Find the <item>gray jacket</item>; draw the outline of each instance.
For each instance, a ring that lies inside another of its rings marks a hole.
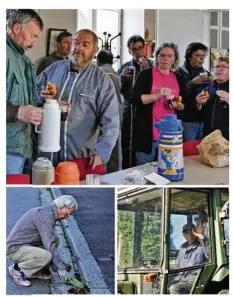
[[[122,118],[123,106],[122,108],[123,101],[121,95],[121,83],[120,79],[115,71],[112,66],[113,65],[108,64],[104,64],[99,68],[101,69],[110,77],[114,84],[117,97],[118,102],[119,114],[120,118],[120,122],[122,122]]]
[[[60,161],[72,160],[76,158],[89,157],[94,154],[100,156],[104,163],[107,163],[111,155],[113,149],[116,143],[119,131],[119,116],[117,98],[113,82],[104,72],[92,63],[86,69],[80,69],[78,73],[71,70],[71,60],[59,61],[51,65],[42,72],[37,78],[37,89],[39,94],[41,86],[45,86],[49,82],[55,83],[57,90],[57,98],[55,99],[66,101],[71,103],[71,112],[66,121],[61,123],[61,140]],[[100,131],[97,142],[92,151],[86,145],[95,133],[98,126],[100,127]]]

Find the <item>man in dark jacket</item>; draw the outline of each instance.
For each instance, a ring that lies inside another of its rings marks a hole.
[[[33,129],[32,125],[39,125],[42,117],[42,112],[41,108],[37,107],[36,95],[35,70],[29,58],[25,55],[25,51],[35,46],[35,44],[43,29],[43,22],[37,13],[31,9],[18,9],[9,21],[7,26],[6,47],[6,106],[7,110],[6,141],[7,158],[6,167],[7,174],[21,174],[27,165],[31,164],[31,160],[33,152]]]
[[[200,112],[198,112],[196,105],[196,96],[206,87],[212,82],[211,77],[209,72],[203,68],[203,64],[208,52],[208,48],[204,44],[196,42],[192,42],[194,43],[189,44],[186,50],[185,55],[185,60],[184,65],[178,68],[177,72],[186,87],[186,91],[182,98],[185,105],[185,109],[181,112],[179,112],[178,117],[182,120],[184,129],[183,134],[183,138],[184,142],[197,139],[202,139],[203,136],[202,133],[203,126]]]
[[[144,56],[144,50],[145,42],[143,38],[139,35],[133,35],[128,39],[127,44],[128,50],[133,59],[121,65],[120,70],[119,68],[118,73],[121,77],[121,85],[122,83],[121,92],[124,98],[123,105],[122,133],[122,163],[122,168],[125,169],[136,165],[136,160],[135,153],[132,147],[132,123],[134,114],[132,105],[130,103],[130,98],[133,86],[134,83],[139,72],[144,69],[154,66],[152,62]]]
[[[56,43],[56,47],[57,47],[56,51],[50,54],[50,55],[43,58],[42,59],[37,68],[37,75],[38,75],[45,69],[53,63],[64,59],[68,59],[68,55],[70,54],[72,45],[72,34],[69,32],[62,32],[57,36]]]

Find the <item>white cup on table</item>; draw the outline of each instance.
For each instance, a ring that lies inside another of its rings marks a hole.
[[[86,185],[99,185],[101,182],[101,175],[97,174],[87,174],[86,177]]]

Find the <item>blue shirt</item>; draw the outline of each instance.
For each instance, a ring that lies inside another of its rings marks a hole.
[[[201,264],[202,264],[206,261],[205,250],[205,246],[201,243],[198,241],[196,241],[192,246],[188,246],[187,242],[181,245],[176,262],[177,268],[182,268],[195,266]]]

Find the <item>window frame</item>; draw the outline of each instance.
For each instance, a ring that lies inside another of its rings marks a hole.
[[[210,21],[210,34],[211,32],[211,30],[217,30],[217,47],[213,47],[211,44],[211,39],[210,42],[210,47],[212,48],[223,49],[222,44],[222,32],[225,31],[229,32],[229,27],[226,27],[222,26],[223,12],[224,11],[213,11],[209,14],[218,12],[217,13],[217,17],[218,15],[217,22],[217,26],[213,25],[212,26]],[[230,43],[227,49],[226,47],[226,50],[228,50],[230,45]],[[230,14],[229,16],[229,22],[230,20]],[[211,14],[210,16],[210,20],[211,20]],[[228,11],[229,14],[229,10],[225,10]],[[211,38],[211,34],[210,35]]]
[[[185,188],[181,189],[181,190],[189,192],[193,192],[200,193],[208,195],[206,198],[206,204],[207,204],[209,220],[208,219],[209,228],[208,229],[209,233],[209,242],[211,250],[210,253],[211,257],[209,261],[205,263],[194,266],[191,266],[196,268],[201,267],[199,268],[204,267],[207,265],[212,265],[213,263],[213,251],[212,240],[213,242],[214,238],[212,238],[213,234],[212,225],[210,216],[211,204],[212,203],[211,198],[211,192],[203,189],[198,190],[194,189]],[[189,270],[189,267],[181,268],[177,269],[179,268],[171,269],[170,266],[170,245],[171,235],[169,231],[168,234],[169,249],[168,258],[168,274],[173,273],[179,271],[185,271]],[[171,211],[172,203],[172,193],[170,193],[170,199],[171,203],[170,203],[168,211],[169,213],[169,219],[168,217],[169,223],[169,230],[170,228]]]
[[[104,10],[117,11],[118,13],[117,20],[118,18],[118,29],[117,27],[118,32],[116,32],[116,35],[121,32],[122,26],[122,9],[93,9],[93,31],[97,33],[97,21],[98,23],[97,16],[97,11],[100,10]],[[116,71],[120,68],[121,62],[121,44],[122,39],[121,37],[117,37],[117,55],[119,55],[120,57],[113,65],[113,67],[115,70]],[[108,32],[106,33],[110,33],[112,32]],[[100,49],[101,51],[101,48]]]
[[[155,199],[160,199],[161,205],[161,214],[160,212],[161,218],[161,224],[160,228],[161,232],[160,254],[159,263],[156,267],[150,268],[144,267],[146,268],[128,267],[119,267],[117,262],[117,265],[118,273],[137,273],[142,274],[147,273],[156,272],[160,271],[161,265],[164,255],[163,256],[164,244],[162,238],[163,237],[164,219],[164,197],[163,195],[164,193],[161,189],[161,196],[156,198],[156,197],[143,201],[143,203],[145,203],[149,201],[153,201]],[[153,193],[154,190],[150,189],[143,192],[143,191],[138,194],[132,196],[127,198],[124,198],[117,201],[121,202],[127,199],[136,198],[143,195],[144,194],[149,193]],[[142,202],[137,201],[137,210],[133,213],[135,213],[135,223],[136,221],[137,212],[140,207],[139,207]],[[120,259],[120,256],[118,255],[117,259]],[[122,210],[118,208],[118,212]],[[133,245],[135,243],[135,239],[134,237],[134,241]],[[133,254],[133,258],[135,258],[134,257],[134,253]],[[133,259],[133,264],[135,260]],[[117,248],[118,250],[118,246],[117,244]]]
[[[164,231],[167,235],[165,244],[164,249],[164,257],[163,270],[164,272],[163,283],[161,291],[162,294],[167,294],[169,284],[168,281],[169,275],[176,274],[180,272],[196,269],[201,269],[197,277],[193,283],[190,293],[201,294],[207,283],[208,279],[202,275],[212,275],[215,269],[216,257],[216,253],[214,247],[215,242],[213,212],[212,214],[213,204],[213,189],[197,188],[165,188],[166,196],[166,205],[165,209],[166,215],[165,227]],[[169,244],[170,236],[170,232],[168,232],[170,229],[171,197],[171,193],[172,189],[183,190],[195,192],[200,192],[209,194],[208,197],[208,211],[210,216],[209,220],[209,224],[211,251],[211,262],[205,263],[194,267],[190,267],[179,269],[169,270],[169,263],[168,242],[170,247],[170,242]]]

